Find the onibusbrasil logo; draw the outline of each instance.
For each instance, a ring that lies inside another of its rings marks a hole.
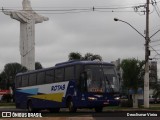
[[[7,118],[12,118],[10,117],[15,118],[35,118],[42,117],[41,113],[26,113],[12,112],[2,112],[2,117]]]

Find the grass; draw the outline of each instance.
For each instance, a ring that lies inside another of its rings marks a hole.
[[[4,102],[0,102],[0,106],[15,106],[15,103],[10,103]]]

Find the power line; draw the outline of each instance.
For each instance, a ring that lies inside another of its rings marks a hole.
[[[37,9],[33,11],[37,11],[39,14],[41,11],[41,14],[61,14],[74,13],[89,12],[93,11],[100,12],[133,12],[135,11],[127,10],[118,10],[121,9],[125,9],[130,7],[118,7],[120,8],[116,7],[111,7],[113,8],[109,7],[101,7],[103,8],[97,7],[94,7],[90,8],[74,8],[70,9],[72,8],[68,9]],[[2,13],[3,9],[5,11],[14,11],[17,9],[10,9],[2,8],[1,11]],[[28,10],[18,10],[21,11],[28,11]],[[140,11],[138,12],[142,12],[144,11]],[[29,12],[30,11],[32,10],[29,10]]]
[[[156,55],[159,55],[160,57],[160,53],[157,52],[153,47],[149,45],[150,48],[158,54]]]
[[[156,49],[156,51],[160,51],[160,49]],[[153,51],[155,50],[150,50]]]
[[[157,45],[152,45],[152,47],[155,47],[160,45],[160,44],[155,44]]]
[[[151,43],[158,42],[160,41],[160,39],[156,39],[158,40],[154,40],[150,41]]]
[[[158,16],[159,18],[160,16],[160,10],[158,6],[157,7],[157,3],[156,0],[152,0],[151,3],[153,6]],[[160,1],[159,0],[159,2],[160,2]]]

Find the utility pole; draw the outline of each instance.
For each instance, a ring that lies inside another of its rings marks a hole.
[[[150,52],[149,48],[150,38],[151,38],[159,32],[160,32],[160,29],[152,35],[149,37],[149,12],[150,12],[149,8],[150,0],[146,0],[146,33],[145,35],[147,36],[145,36],[142,34],[135,28],[133,26],[127,22],[119,19],[118,18],[114,18],[114,21],[118,21],[123,22],[127,24],[131,27],[144,38],[145,38],[145,69],[144,84],[144,108],[149,108],[149,60]],[[154,50],[153,47],[152,49]]]
[[[150,57],[149,44],[150,40],[149,35],[149,4],[150,0],[146,0],[147,4],[146,2],[146,30],[145,45],[145,69],[144,84],[144,108],[149,108],[149,55]]]

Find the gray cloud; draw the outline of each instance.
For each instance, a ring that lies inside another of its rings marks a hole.
[[[96,54],[100,54],[104,60],[109,62],[116,59],[121,58],[127,58],[134,57],[140,59],[144,59],[144,39],[129,26],[123,23],[113,21],[114,17],[127,21],[131,24],[142,33],[144,33],[145,27],[145,15],[141,16],[136,13],[132,12],[103,12],[91,11],[89,12],[80,13],[60,14],[41,14],[50,18],[50,20],[41,24],[36,24],[36,61],[40,61],[44,67],[52,66],[58,62],[62,62],[67,60],[69,52],[79,52],[83,54],[87,52],[91,52]],[[19,45],[19,23],[7,16],[0,12],[0,16],[1,20],[0,25],[1,26],[0,33],[0,70],[2,70],[4,65],[9,62],[15,61],[20,62]],[[107,0],[44,0],[31,0],[32,5],[34,9],[50,9],[51,6],[53,10],[54,9],[85,8],[91,8],[94,6],[103,6],[114,7],[122,5],[125,6],[129,6],[145,2],[145,0],[124,0],[120,2],[119,0],[105,1]],[[13,0],[15,1],[7,0],[0,0],[0,7],[11,7],[14,9],[21,8],[21,4],[22,0]],[[154,11],[150,16],[151,26],[151,33],[153,33],[160,28],[159,19]],[[159,33],[153,39],[159,39]],[[155,56],[154,51],[151,56]],[[155,26],[157,28],[154,30]]]

